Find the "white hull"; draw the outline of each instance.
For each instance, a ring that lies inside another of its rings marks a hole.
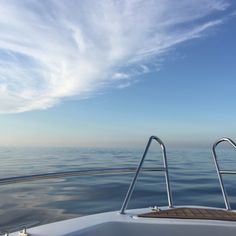
[[[126,215],[122,215],[117,212],[111,212],[92,215],[49,224],[29,229],[26,231],[32,236],[129,236],[133,235],[138,236],[182,236],[186,235],[197,236],[236,236],[236,222],[229,221],[209,220],[173,219],[147,218],[137,217],[137,215],[151,210],[149,209],[138,209],[127,211]],[[18,233],[12,233],[11,236],[18,236]]]

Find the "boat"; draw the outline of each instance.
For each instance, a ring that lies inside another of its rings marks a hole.
[[[212,150],[213,157],[225,205],[225,208],[218,208],[198,206],[174,206],[172,198],[165,145],[157,136],[150,136],[143,155],[137,168],[121,208],[119,211],[108,212],[86,216],[76,218],[34,227],[29,229],[23,228],[18,232],[10,233],[5,233],[5,235],[16,236],[122,236],[128,236],[132,235],[139,236],[182,236],[186,235],[199,236],[236,236],[236,211],[232,209],[224,186],[223,175],[232,174],[236,174],[235,170],[221,170],[216,151],[216,147],[223,142],[228,142],[232,147],[236,149],[236,143],[228,138],[223,138],[214,143]],[[156,141],[161,147],[163,158],[163,167],[156,168],[156,170],[164,173],[167,193],[168,206],[160,207],[155,206],[150,208],[135,209],[127,210],[128,205],[137,180],[152,141]]]

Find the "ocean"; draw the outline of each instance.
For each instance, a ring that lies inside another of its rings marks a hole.
[[[17,230],[23,226],[30,227],[52,222],[100,212],[118,210],[120,209],[134,173],[114,173],[96,175],[76,176],[63,177],[55,179],[45,179],[19,183],[0,185],[0,233]],[[1,147],[0,152],[0,178],[15,176],[77,170],[100,168],[113,168],[136,167],[143,153],[143,149],[99,148],[17,148]],[[188,148],[186,149],[167,149],[167,153],[171,186],[174,205],[199,205],[217,207],[225,207],[214,165],[210,148],[202,148],[198,149]],[[141,172],[128,208],[135,208],[167,205],[167,199],[163,172]],[[218,148],[219,158],[222,168],[229,169],[236,169],[235,151],[228,149],[222,149]],[[153,147],[148,154],[143,167],[162,167],[162,157],[158,147]],[[236,209],[236,188],[234,184],[236,176],[229,175],[224,177],[228,194],[232,207]]]

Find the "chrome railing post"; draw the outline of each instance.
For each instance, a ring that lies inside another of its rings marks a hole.
[[[161,147],[163,151],[163,159],[165,171],[165,177],[166,183],[167,193],[168,203],[169,207],[173,207],[172,192],[171,194],[170,183],[169,177],[168,166],[167,161],[166,150],[164,145],[162,142]]]
[[[149,139],[142,157],[137,169],[134,177],[131,183],[127,193],[121,209],[120,212],[120,214],[125,214],[125,211],[130,200],[132,194],[138,177],[143,164],[145,158],[148,152],[150,146],[152,142],[152,140],[156,140],[160,145],[162,149],[163,156],[164,168],[163,169],[159,169],[159,171],[163,171],[165,172],[165,176],[167,189],[168,203],[169,207],[171,207],[173,206],[169,180],[168,169],[166,154],[166,151],[164,143],[157,137],[155,136],[151,136]]]
[[[227,138],[223,138],[214,143],[214,144],[212,148],[213,159],[214,161],[217,173],[220,185],[223,197],[226,209],[229,210],[231,210],[230,202],[229,204],[227,193],[223,182],[222,174],[236,174],[236,171],[220,170],[220,169],[217,158],[216,152],[215,148],[216,150],[217,145],[223,142],[227,142],[231,144],[235,149],[236,147],[236,145],[231,139]]]

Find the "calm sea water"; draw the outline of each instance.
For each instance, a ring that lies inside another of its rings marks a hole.
[[[9,231],[13,231],[24,225],[30,227],[38,225],[94,213],[116,210],[120,209],[122,203],[134,173],[109,174],[69,177],[65,177],[57,179],[43,180],[39,180],[32,182],[4,185],[0,186],[0,232]],[[52,172],[77,170],[103,167],[107,168],[130,167],[136,167],[142,155],[143,150],[133,149],[109,149],[93,148],[89,149],[73,148],[0,148],[0,178],[15,176]],[[219,207],[224,207],[223,201],[211,154],[211,149],[183,149],[185,150],[172,149],[167,152],[173,198],[175,205],[205,205]],[[141,175],[136,186],[134,194],[130,202],[129,208],[145,207],[166,205],[167,201],[163,174],[156,172],[144,172]],[[151,149],[144,166],[147,167],[156,167],[162,165],[161,152]],[[233,165],[235,157],[235,153],[230,150],[219,150],[219,156],[222,156],[224,168],[233,169]],[[236,208],[236,191],[233,176],[226,176],[225,180],[231,203],[234,208]]]

